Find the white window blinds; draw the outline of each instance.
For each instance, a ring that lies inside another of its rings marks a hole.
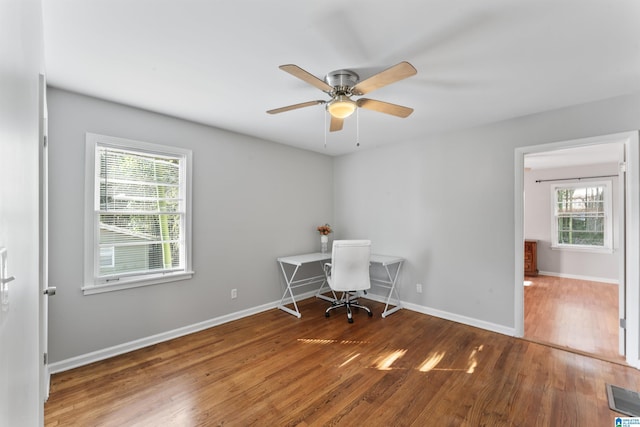
[[[168,275],[187,271],[188,210],[186,170],[189,158],[186,154],[168,147],[163,151],[159,145],[150,151],[151,144],[130,142],[124,145],[120,139],[95,135],[93,150],[93,192],[92,196],[93,272],[94,285],[99,286]]]

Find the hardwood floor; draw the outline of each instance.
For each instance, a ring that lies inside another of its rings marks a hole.
[[[311,298],[300,303],[301,320],[276,309],[90,365],[53,375],[50,399],[45,405],[45,426],[306,426],[329,425],[410,426],[551,426],[609,426],[617,414],[608,408],[605,382],[640,391],[640,371],[627,367],[401,309],[385,319],[380,318],[382,304],[366,301],[376,314],[371,319],[362,311],[354,314],[355,323],[347,324],[346,315],[339,311],[327,319],[324,315],[325,301]]]
[[[552,276],[525,277],[525,279],[532,282],[531,286],[525,286],[525,338],[564,347],[620,362],[624,362],[624,357],[618,354],[618,286],[611,284],[581,280],[561,278]]]

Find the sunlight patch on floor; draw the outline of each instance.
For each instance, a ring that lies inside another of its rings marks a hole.
[[[450,368],[438,367],[446,355],[446,352],[434,352],[430,353],[418,369],[420,372],[441,371],[463,371],[470,374],[474,373],[478,364],[477,359],[477,354],[483,350],[483,344],[477,347],[469,354],[467,366],[466,368]]]
[[[446,352],[436,352],[430,354],[421,365],[418,370],[421,372],[428,372],[434,369],[441,361],[445,357]]]
[[[362,344],[369,344],[369,341],[347,340],[326,339],[312,338],[298,338],[296,341],[309,344],[318,344],[322,345],[331,344],[357,345]]]
[[[339,340],[331,339],[310,339],[300,338],[296,340],[299,342],[311,344],[328,344],[337,343],[338,341]]]
[[[348,364],[352,361],[356,359],[356,358],[360,356],[360,353],[356,353],[356,354],[349,358],[344,362],[338,367],[342,367]]]
[[[478,364],[476,356],[479,352],[483,350],[483,345],[479,345],[481,346],[475,348],[472,352],[469,357],[469,365],[466,372],[468,373],[472,373],[474,372],[477,365]]]
[[[384,356],[377,361],[374,365],[376,369],[381,370],[392,370],[391,366],[399,359],[404,356],[407,351],[406,349],[402,350],[397,350],[390,353],[386,356]]]

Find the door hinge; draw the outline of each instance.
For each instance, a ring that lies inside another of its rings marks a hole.
[[[626,163],[627,162],[620,162],[619,165],[619,171],[620,173],[624,173],[627,172]]]
[[[625,329],[626,329],[626,319],[618,319],[620,320],[619,325],[620,323],[620,328]]]
[[[43,353],[43,364],[46,365],[48,364],[48,353]]]
[[[43,138],[43,147],[47,147],[48,140],[47,135],[44,135]]]

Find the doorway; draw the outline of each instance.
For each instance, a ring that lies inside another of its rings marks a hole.
[[[567,285],[563,291],[574,289],[576,298],[581,296],[581,289],[598,289],[608,292],[611,302],[611,286],[615,287],[612,311],[621,319],[626,319],[628,328],[619,328],[618,353],[624,355],[626,362],[634,366],[638,365],[638,328],[630,323],[630,319],[638,319],[638,307],[625,302],[638,293],[638,269],[625,261],[638,253],[638,133],[624,133],[516,149],[516,334],[526,338],[540,331],[525,330],[525,315],[530,315],[525,308],[525,293],[529,298],[534,290],[524,286],[526,281],[540,287],[536,292],[546,297],[551,296],[550,279],[556,277],[555,286]],[[617,196],[613,203],[614,223],[611,248],[598,253],[587,251],[565,250],[552,241],[553,215],[551,202],[553,182],[588,182],[609,180]],[[575,347],[581,340],[575,334],[589,334],[589,327],[580,332],[580,316],[558,317],[558,312],[544,314],[544,310],[554,310],[552,305],[543,308],[531,306],[531,310],[541,310],[541,320],[554,319],[575,335],[561,343],[558,335],[548,337],[548,343],[599,356],[608,356],[596,353],[598,346],[588,345],[583,349]],[[523,261],[523,239],[531,239],[538,242],[538,263],[542,273],[539,279],[524,278]],[[568,312],[573,308],[574,314],[588,310],[588,301],[570,298],[563,303]],[[592,336],[582,337],[584,342],[598,340],[595,331],[591,331]],[[607,323],[618,322],[609,312]],[[609,332],[614,329],[618,326],[609,324]],[[574,329],[566,326],[574,322]],[[615,305],[615,292],[619,296]],[[595,313],[598,308],[591,306]]]

